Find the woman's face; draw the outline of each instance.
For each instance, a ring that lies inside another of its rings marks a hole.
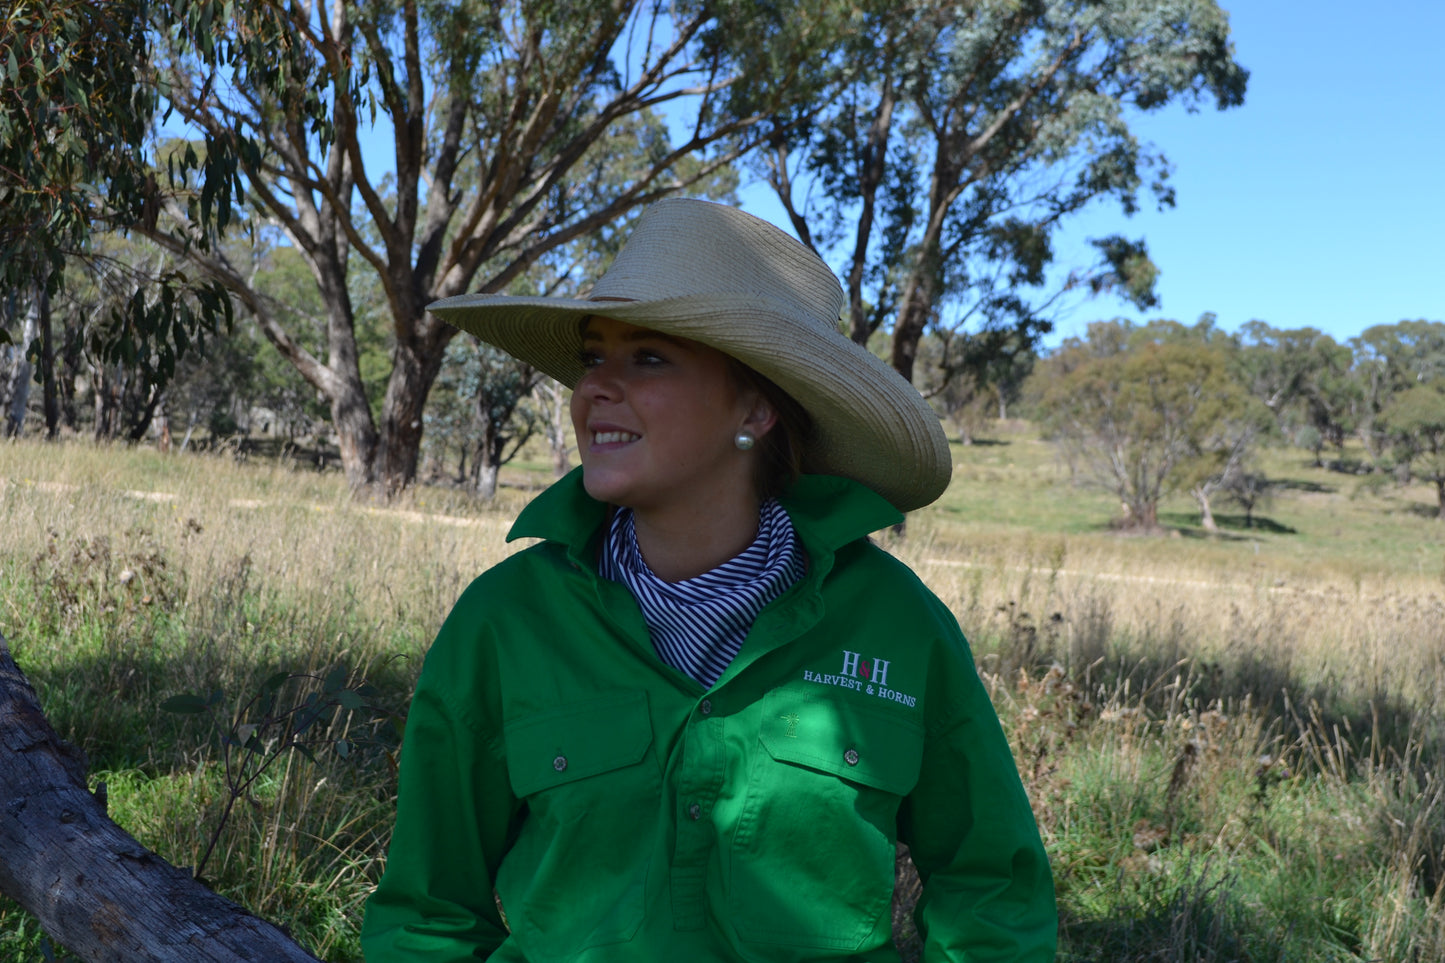
[[[741,388],[729,370],[729,362],[724,354],[696,342],[675,338],[612,319],[592,317],[583,329],[581,358],[587,370],[572,394],[571,412],[584,470],[584,486],[592,497],[645,514],[676,509],[704,511],[752,493],[751,459],[734,445],[735,433],[746,427],[759,437],[772,425],[772,414],[756,391]],[[756,420],[761,406],[764,424]]]

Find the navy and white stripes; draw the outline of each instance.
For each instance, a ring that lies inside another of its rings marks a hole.
[[[660,659],[710,688],[736,656],[759,611],[801,578],[805,566],[790,519],[776,500],[769,500],[761,508],[758,537],[743,553],[704,574],[677,582],[664,582],[649,569],[637,545],[633,513],[623,508],[615,514],[601,557],[601,575],[626,585],[638,602]]]

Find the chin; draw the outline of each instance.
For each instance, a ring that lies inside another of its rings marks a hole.
[[[629,508],[628,493],[631,487],[623,480],[610,477],[605,472],[590,471],[584,465],[583,474],[583,486],[589,496],[599,501]]]

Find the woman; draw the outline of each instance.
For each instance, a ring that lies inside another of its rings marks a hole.
[[[508,536],[543,540],[482,575],[463,594],[428,654],[407,722],[396,821],[386,873],[368,905],[362,940],[370,963],[488,958],[495,961],[893,961],[890,903],[896,843],[907,842],[925,885],[917,913],[926,961],[1053,960],[1056,921],[1049,866],[1006,742],[953,615],[909,570],[865,539],[939,496],[952,474],[946,442],[934,412],[902,378],[837,332],[843,293],[828,267],[784,232],[733,208],[679,198],[653,205],[588,300],[463,295],[431,306],[436,314],[574,387],[572,411],[583,467],[535,498]]]

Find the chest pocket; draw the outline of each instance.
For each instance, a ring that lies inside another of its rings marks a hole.
[[[649,845],[638,843],[649,837],[659,815],[662,774],[650,750],[654,738],[645,691],[619,691],[521,717],[505,726],[508,778],[514,793],[529,806],[516,840],[500,864],[496,885],[518,949],[531,961],[573,960],[581,949],[631,940],[643,919]]]
[[[901,797],[907,795],[917,782],[922,754],[922,728],[887,708],[874,709],[833,698],[813,698],[777,689],[766,697],[759,737],[764,748],[774,760],[809,767]]]
[[[762,751],[751,767],[747,803],[731,844],[729,902],[739,938],[752,942],[852,952],[889,933],[899,804],[917,783],[923,751],[923,729],[898,711],[866,704],[862,693],[815,694],[783,688],[765,696],[757,737]]]
[[[505,726],[508,774],[514,793],[519,797],[531,796],[544,790],[641,763],[653,741],[646,691],[618,692],[523,717]]]

